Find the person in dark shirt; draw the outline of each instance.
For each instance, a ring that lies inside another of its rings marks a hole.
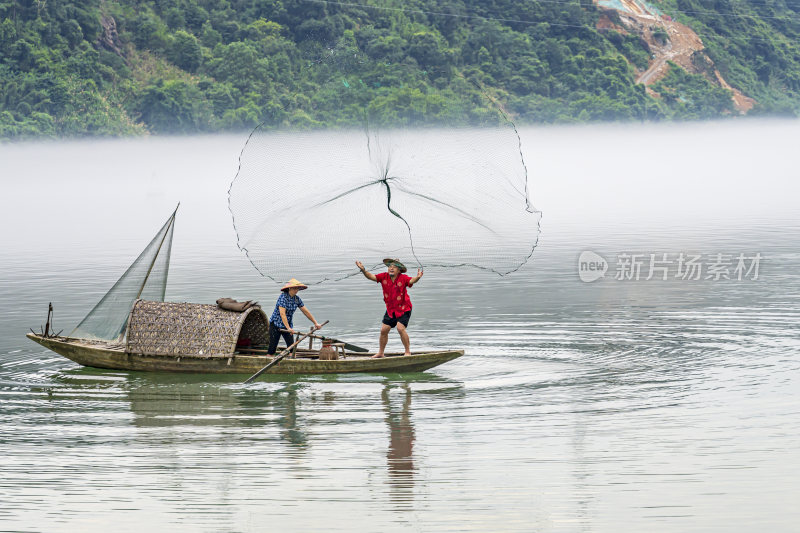
[[[278,299],[270,321],[269,333],[270,339],[268,351],[268,355],[274,355],[281,336],[283,337],[288,348],[293,342],[293,314],[298,308],[314,325],[315,330],[323,327],[318,323],[297,294],[301,290],[309,288],[297,280],[293,278],[281,289],[282,292]],[[289,330],[285,333],[281,333],[281,329]]]
[[[419,281],[423,274],[422,269],[418,269],[417,277],[410,277],[404,273],[408,270],[398,259],[389,258],[382,260],[387,267],[387,271],[376,275],[369,273],[360,261],[356,261],[356,265],[365,277],[381,285],[386,309],[382,323],[379,340],[379,351],[372,357],[377,358],[384,357],[384,351],[387,344],[389,331],[396,326],[405,350],[405,355],[410,355],[410,341],[407,329],[411,314],[412,306],[407,289]]]

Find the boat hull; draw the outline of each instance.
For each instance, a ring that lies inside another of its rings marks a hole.
[[[127,353],[122,349],[83,343],[77,339],[48,338],[28,333],[27,337],[41,345],[83,366],[107,369],[161,372],[238,374],[252,375],[270,362],[272,358],[265,355],[255,355],[237,354],[207,357],[151,355],[142,355]],[[345,358],[331,361],[305,357],[291,358],[287,357],[266,372],[270,374],[319,374],[380,372],[415,372],[427,370],[463,355],[464,350],[453,350],[419,353],[408,356],[391,356],[372,360],[368,355],[349,355]]]

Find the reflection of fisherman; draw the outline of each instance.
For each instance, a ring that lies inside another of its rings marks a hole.
[[[390,471],[413,470],[413,460],[412,453],[415,436],[414,428],[411,422],[410,415],[411,391],[407,384],[403,384],[404,396],[402,410],[399,414],[393,411],[391,405],[388,385],[382,392],[382,398],[390,430],[390,441],[387,455]]]
[[[275,309],[270,319],[270,326],[269,331],[270,339],[268,351],[268,355],[274,355],[281,335],[286,343],[287,347],[294,343],[292,335],[294,333],[292,320],[295,310],[299,308],[302,313],[311,321],[314,323],[314,328],[319,329],[322,327],[313,317],[297,294],[301,290],[309,288],[297,280],[293,278],[281,289],[282,293],[276,303]],[[285,333],[281,333],[281,329],[289,330]]]
[[[392,488],[392,500],[399,503],[413,499],[414,470],[413,449],[415,438],[415,432],[411,417],[411,405],[412,393],[407,383],[401,385],[404,390],[402,410],[399,412],[392,408],[389,384],[384,388],[381,394],[390,434],[387,455],[387,463],[389,475],[389,483]]]
[[[298,424],[298,391],[302,386],[299,384],[290,384],[279,390],[273,405],[273,409],[279,413],[278,423],[283,429],[282,436],[292,444],[303,446],[307,443],[307,436],[301,425],[303,424]],[[284,401],[281,397],[283,392],[286,393]]]
[[[384,351],[387,344],[389,332],[395,325],[405,349],[405,355],[410,355],[410,340],[406,330],[411,315],[412,305],[406,289],[412,286],[423,276],[423,271],[418,268],[418,274],[413,278],[404,274],[408,269],[397,259],[388,258],[383,260],[389,271],[375,275],[366,270],[361,261],[356,261],[356,265],[361,271],[365,277],[382,285],[383,295],[387,310],[383,318],[379,341],[379,351],[373,358],[384,357]]]

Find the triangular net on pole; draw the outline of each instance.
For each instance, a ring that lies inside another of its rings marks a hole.
[[[175,219],[177,208],[148,245],[113,286],[70,334],[69,337],[113,341],[121,341],[124,335],[130,311],[135,301],[140,299],[163,301],[166,289]]]

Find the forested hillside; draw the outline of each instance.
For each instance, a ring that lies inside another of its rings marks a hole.
[[[756,102],[748,114],[798,115],[800,105],[800,0],[660,0],[652,2],[662,13],[694,30],[706,46],[691,72],[670,62],[668,73],[650,88],[635,81],[656,55],[647,40],[615,23],[615,13],[585,0],[355,0],[349,3],[314,0],[120,0],[90,1],[50,0],[0,0],[0,138],[130,135],[148,133],[186,133],[249,129],[265,120],[270,127],[316,128],[358,124],[366,110],[388,123],[482,123],[491,112],[485,106],[491,101],[521,124],[587,121],[696,119],[738,115],[728,88],[717,83],[704,62],[711,63],[728,84]],[[652,25],[651,37],[668,45],[669,35]]]

